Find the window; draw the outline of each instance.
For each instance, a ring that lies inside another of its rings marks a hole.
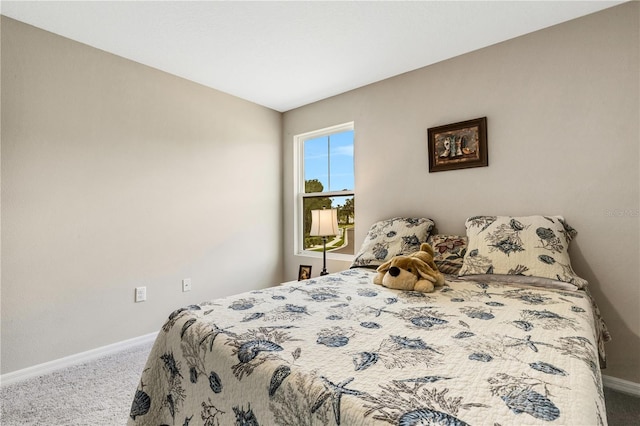
[[[296,160],[294,171],[296,175],[295,234],[296,241],[294,246],[296,254],[309,254],[313,252],[322,252],[323,246],[322,237],[309,237],[311,225],[311,210],[322,209],[337,209],[338,217],[339,234],[327,241],[327,256],[348,261],[355,253],[354,244],[355,216],[354,165],[354,126],[352,122],[328,128],[295,136],[294,141],[294,153]]]

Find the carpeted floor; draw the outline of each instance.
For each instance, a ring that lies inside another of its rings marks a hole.
[[[0,421],[1,426],[28,426],[32,425],[69,426],[121,426],[126,424],[131,404],[139,379],[152,344],[148,343],[91,362],[68,368],[47,375],[0,387],[1,408]],[[611,390],[605,388],[608,422],[609,426],[640,426],[640,398]]]
[[[117,426],[126,424],[134,394],[152,344],[148,343],[83,364],[67,368],[45,375],[1,387],[0,394],[1,406],[0,425],[5,426],[49,425],[54,426]]]
[[[604,388],[608,421],[609,426],[640,426],[640,398],[627,394]]]

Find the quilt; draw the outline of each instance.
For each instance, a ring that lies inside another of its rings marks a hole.
[[[598,334],[592,301],[587,293],[489,281],[466,281],[449,275],[445,285],[433,293],[403,292],[371,284],[375,270],[356,268],[314,279],[290,283],[181,308],[170,314],[157,337],[139,382],[128,421],[128,425],[403,425],[605,425],[607,421],[598,357]]]

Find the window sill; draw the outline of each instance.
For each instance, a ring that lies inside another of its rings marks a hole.
[[[327,260],[343,261],[347,262],[351,262],[355,259],[355,255],[347,254],[340,254],[328,252],[327,251],[326,256]],[[296,257],[309,258],[316,258],[321,259],[323,256],[322,252],[307,251],[303,251],[295,254]]]

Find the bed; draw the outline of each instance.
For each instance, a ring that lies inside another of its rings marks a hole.
[[[461,272],[480,261],[466,257],[492,257],[474,245],[475,237],[464,236],[460,237],[429,235],[434,226],[410,236],[416,226],[407,227],[406,218],[393,218],[404,221],[399,232],[369,232],[352,268],[317,278],[284,284],[181,308],[171,313],[158,335],[138,385],[129,420],[129,425],[388,425],[537,425],[542,424],[607,425],[600,370],[605,358],[602,344],[609,336],[587,287],[581,282],[556,280],[555,286],[538,278],[528,281],[523,274],[499,274],[499,261],[483,274]],[[371,284],[377,262],[406,248],[413,236],[433,244],[444,272],[459,271],[446,276],[446,284],[432,293],[394,290]],[[380,235],[385,235],[387,254],[380,256]],[[519,239],[529,226],[520,217]],[[490,225],[479,233],[487,236],[491,231]],[[484,223],[470,225],[480,230]]]

